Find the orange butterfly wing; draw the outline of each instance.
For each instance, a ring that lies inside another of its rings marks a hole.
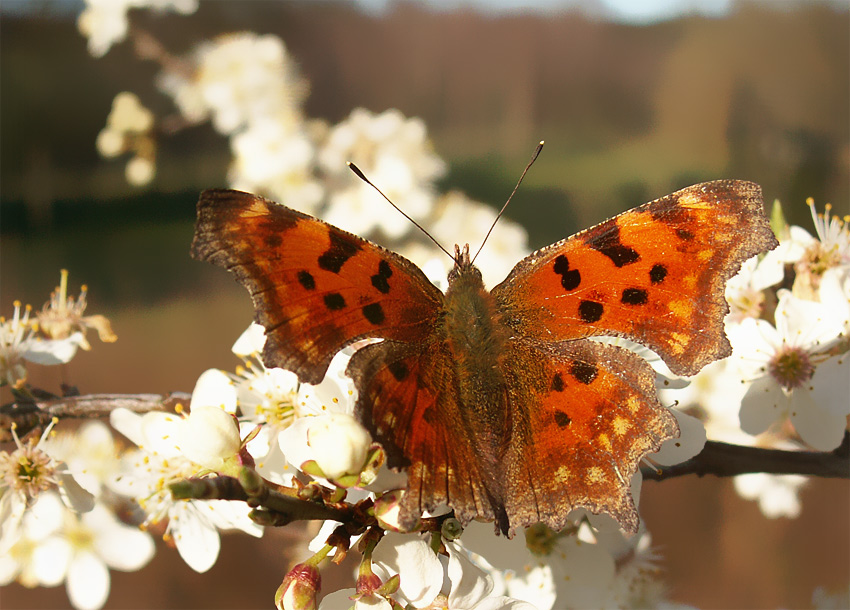
[[[652,368],[642,358],[626,350],[588,340],[591,336],[614,335],[637,341],[655,350],[677,374],[694,374],[711,361],[727,356],[731,349],[723,331],[723,319],[728,309],[724,296],[725,283],[747,258],[778,245],[763,214],[760,187],[744,181],[717,181],[690,187],[636,208],[535,253],[520,262],[492,293],[503,322],[514,335],[502,363],[512,416],[510,449],[502,478],[511,484],[505,505],[512,527],[541,521],[556,529],[563,527],[568,511],[580,507],[611,514],[627,531],[636,532],[639,519],[629,491],[629,482],[642,458],[679,433],[675,419],[657,400]]]
[[[654,371],[644,359],[625,349],[586,340],[544,344],[518,339],[510,343],[504,367],[513,417],[510,446],[502,476],[509,486],[506,495],[506,511],[512,527],[543,522],[555,530],[565,528],[570,510],[583,507],[595,513],[607,512],[626,530],[634,534],[638,527],[638,515],[630,491],[630,480],[644,456],[659,449],[662,442],[678,435],[678,425],[671,412],[657,402]]]
[[[319,383],[333,355],[354,340],[376,336],[386,340],[360,348],[352,357],[347,370],[359,392],[355,415],[386,449],[391,467],[407,466],[409,490],[404,499],[402,523],[412,526],[422,512],[449,503],[461,519],[494,518],[493,504],[486,483],[496,478],[495,471],[483,472],[471,447],[471,435],[460,412],[457,375],[440,326],[444,296],[409,260],[316,219],[257,196],[230,190],[204,191],[198,205],[198,220],[192,255],[229,269],[253,296],[256,320],[268,330],[263,362],[292,370],[305,382]]]
[[[723,331],[723,319],[729,308],[724,297],[725,282],[738,271],[743,261],[778,244],[763,214],[761,190],[755,183],[739,181],[715,181],[692,186],[631,210],[576,235],[541,250],[522,260],[493,292],[506,323],[520,335],[550,342],[602,335],[621,336],[643,344],[657,352],[676,374],[693,375],[710,362],[728,356],[732,351]]]
[[[413,527],[419,516],[442,505],[450,505],[459,519],[464,523],[476,517],[491,520],[504,514],[501,502],[493,497],[490,490],[498,474],[493,464],[482,463],[473,446],[475,436],[461,410],[458,381],[453,359],[445,341],[434,336],[434,340],[417,346],[389,341],[370,345],[356,351],[347,368],[358,389],[357,415],[387,452],[390,466],[406,466],[408,478],[407,491],[402,501],[399,521],[403,528]]]
[[[363,239],[309,216],[257,196],[233,190],[210,190],[203,192],[198,204],[198,219],[191,253],[195,258],[212,262],[230,270],[253,296],[256,321],[268,330],[263,359],[268,366],[285,368],[296,373],[301,381],[315,384],[321,381],[333,356],[342,348],[358,339],[378,337],[403,341],[423,341],[431,334],[442,305],[443,295],[417,267],[402,257]]]

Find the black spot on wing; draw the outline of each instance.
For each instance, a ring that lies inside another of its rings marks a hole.
[[[330,242],[330,246],[323,254],[319,256],[318,261],[320,268],[335,273],[339,273],[343,265],[360,250],[361,246],[355,241],[350,238],[332,231],[329,234]]]
[[[300,270],[297,275],[297,279],[299,283],[304,289],[309,290],[314,290],[316,286],[314,277],[309,272],[305,270]]]
[[[389,364],[387,368],[396,380],[400,382],[407,378],[409,374],[409,369],[403,361],[397,361]]]
[[[384,322],[385,316],[382,307],[379,303],[373,303],[363,307],[362,310],[364,316],[372,325],[378,325]]]
[[[687,212],[678,202],[678,197],[673,195],[668,195],[647,204],[647,209],[655,221],[661,222],[670,225],[682,225],[687,219]]]
[[[581,276],[578,269],[570,269],[569,262],[566,256],[560,254],[555,260],[552,268],[556,274],[561,275],[561,283],[563,288],[568,291],[576,289],[581,284]]]
[[[553,391],[560,392],[564,390],[565,386],[563,378],[560,373],[556,373],[553,378],[551,388]]]
[[[263,241],[266,247],[271,248],[278,248],[282,243],[282,239],[280,234],[275,229],[264,233],[263,236]]]
[[[392,275],[392,269],[388,263],[384,260],[381,260],[378,267],[378,272],[374,275],[371,276],[371,284],[381,293],[386,294],[390,291],[390,286],[388,280]]]
[[[588,385],[594,381],[598,374],[598,369],[594,364],[577,360],[571,363],[570,374],[577,380],[583,384]]]
[[[561,428],[563,428],[567,426],[571,423],[571,419],[567,413],[562,411],[555,411],[554,416],[555,421],[557,425]]]
[[[590,247],[609,258],[618,268],[637,262],[640,258],[639,252],[629,246],[622,244],[620,237],[620,230],[614,219],[604,222],[597,230],[591,232],[586,239],[586,244]]]
[[[695,238],[691,231],[681,228],[676,228],[675,232],[678,238],[684,241],[691,241]]]
[[[582,300],[579,305],[579,315],[582,320],[587,323],[592,323],[597,321],[601,318],[604,311],[604,306],[598,302],[587,300]]]
[[[341,294],[337,293],[330,293],[325,295],[323,299],[326,307],[330,310],[335,311],[343,309],[346,307],[346,302],[344,298]]]
[[[649,273],[652,284],[658,284],[664,281],[668,273],[667,269],[664,265],[660,264],[655,264],[651,269]]]
[[[648,298],[648,294],[645,289],[635,288],[628,288],[622,291],[621,301],[623,304],[630,305],[643,305],[647,303]]]

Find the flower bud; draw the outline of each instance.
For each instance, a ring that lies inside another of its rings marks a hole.
[[[327,478],[333,480],[348,475],[356,475],[363,469],[371,443],[371,437],[364,427],[351,416],[343,413],[331,413],[315,418],[315,422],[307,430],[307,441],[312,451],[316,463]]]
[[[404,490],[394,490],[385,493],[378,497],[374,503],[374,514],[379,524],[383,529],[396,532],[405,531],[401,527],[399,520],[401,501],[404,495]]]
[[[314,610],[318,607],[316,598],[321,586],[321,575],[318,567],[309,563],[303,563],[295,566],[288,572],[275,595],[275,605],[278,610]]]
[[[240,433],[237,420],[219,407],[209,406],[201,406],[192,410],[188,418],[181,422],[179,444],[180,449],[184,456],[196,464],[215,471],[222,471],[227,464],[236,462],[241,445]]]

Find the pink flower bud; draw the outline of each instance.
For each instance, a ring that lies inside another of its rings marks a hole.
[[[303,563],[295,566],[288,572],[275,595],[275,605],[278,610],[314,610],[318,607],[316,598],[321,588],[321,575],[317,566]]]

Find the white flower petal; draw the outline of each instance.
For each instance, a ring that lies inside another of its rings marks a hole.
[[[170,516],[170,527],[178,552],[187,565],[195,571],[201,573],[208,571],[216,562],[220,549],[220,537],[218,532],[209,522],[196,512],[198,509],[192,506],[191,502],[184,502],[174,508]]]
[[[40,494],[35,502],[23,516],[23,527],[26,537],[35,541],[43,540],[59,531],[63,528],[68,509],[56,492],[48,491]]]
[[[182,422],[182,418],[176,414],[160,412],[149,412],[142,416],[141,422],[142,434],[144,441],[141,446],[149,451],[155,452],[164,457],[174,457],[181,456],[182,452],[178,445],[179,439],[178,430]]]
[[[688,460],[701,452],[707,440],[705,427],[700,420],[675,409],[670,410],[678,421],[681,433],[679,438],[670,439],[664,442],[659,451],[647,457],[661,465],[674,465]]]
[[[377,546],[373,556],[374,563],[387,571],[389,575],[400,574],[400,586],[399,593],[405,602],[419,608],[429,605],[439,593],[443,583],[443,567],[437,556],[427,543],[412,535],[405,535],[394,533],[388,533]]]
[[[20,570],[19,562],[14,559],[6,552],[0,552],[0,586],[6,586],[12,583],[17,576]]]
[[[110,586],[110,578],[108,570],[101,559],[91,552],[79,552],[74,558],[69,567],[66,585],[67,592],[72,605],[78,610],[97,610],[103,606],[109,594]]]
[[[447,574],[451,587],[448,598],[450,608],[471,608],[490,594],[493,589],[493,581],[484,571],[470,560],[465,550],[456,543],[446,542],[445,545],[449,555]]]
[[[197,381],[191,397],[190,408],[190,413],[202,406],[212,406],[217,407],[229,413],[236,413],[237,399],[236,389],[231,379],[223,372],[217,369],[210,369],[201,374]]]
[[[307,442],[307,432],[312,423],[317,418],[308,416],[297,419],[288,427],[280,432],[278,436],[278,441],[280,448],[288,461],[299,469],[303,463],[313,459],[313,454]]]
[[[210,501],[199,501],[194,503],[197,509],[203,513],[215,527],[221,530],[238,530],[255,537],[261,537],[263,533],[263,527],[248,518],[252,508],[244,503],[222,500],[214,500]]]
[[[112,427],[136,445],[140,446],[144,444],[144,436],[142,432],[142,416],[125,408],[116,408],[110,414],[110,423]]]
[[[42,586],[50,587],[59,585],[65,578],[73,556],[73,551],[68,541],[58,536],[54,536],[45,540],[35,548],[31,557],[30,568],[35,579]]]
[[[850,400],[848,396],[850,392],[850,354],[845,353],[828,359],[818,365],[811,381],[810,390],[814,403],[824,410],[845,418],[850,413]]]
[[[846,416],[825,409],[814,400],[811,392],[801,389],[795,391],[791,398],[791,408],[790,417],[795,429],[802,439],[805,442],[815,449],[822,451],[830,451],[839,446],[844,436],[847,423]]]
[[[76,332],[69,337],[62,339],[38,339],[31,342],[23,356],[27,360],[36,364],[47,365],[55,365],[69,362],[74,356],[78,348],[83,342],[84,338],[81,332]]]
[[[788,291],[780,292],[780,296],[776,311],[776,327],[778,332],[789,344],[813,351],[825,349],[835,342],[844,329],[843,321],[833,316],[828,308],[820,303],[798,298]]]
[[[749,434],[756,435],[766,431],[773,423],[784,417],[788,410],[789,399],[771,377],[765,376],[754,381],[741,401],[740,419],[741,429]]]
[[[59,483],[58,490],[63,501],[68,507],[79,513],[84,513],[90,511],[94,505],[94,496],[88,491],[80,485],[72,475],[64,472],[58,472],[58,477]]]
[[[155,547],[152,537],[147,533],[137,528],[120,522],[113,513],[99,503],[91,512],[82,516],[83,523],[98,534],[94,541],[94,547],[97,553],[110,568],[123,571],[136,571],[148,563],[155,553]]]
[[[603,605],[604,595],[611,588],[616,570],[614,559],[602,545],[585,543],[573,538],[558,548],[563,550],[561,557],[552,557],[550,564],[553,569],[554,582],[558,593],[558,602],[565,606],[582,608],[599,607]]]
[[[478,602],[471,610],[539,610],[536,606],[526,601],[503,596],[489,597]]]
[[[354,601],[349,598],[356,594],[355,589],[341,589],[330,593],[324,596],[319,604],[318,610],[349,610],[356,607]]]
[[[265,342],[265,329],[262,325],[252,322],[250,326],[244,331],[232,346],[232,351],[235,355],[243,357],[248,357],[252,355],[262,353]]]
[[[181,420],[177,429],[177,444],[186,458],[199,465],[212,470],[220,470],[227,460],[234,460],[241,447],[240,429],[236,418],[218,406],[199,406],[192,409],[188,418]]]

